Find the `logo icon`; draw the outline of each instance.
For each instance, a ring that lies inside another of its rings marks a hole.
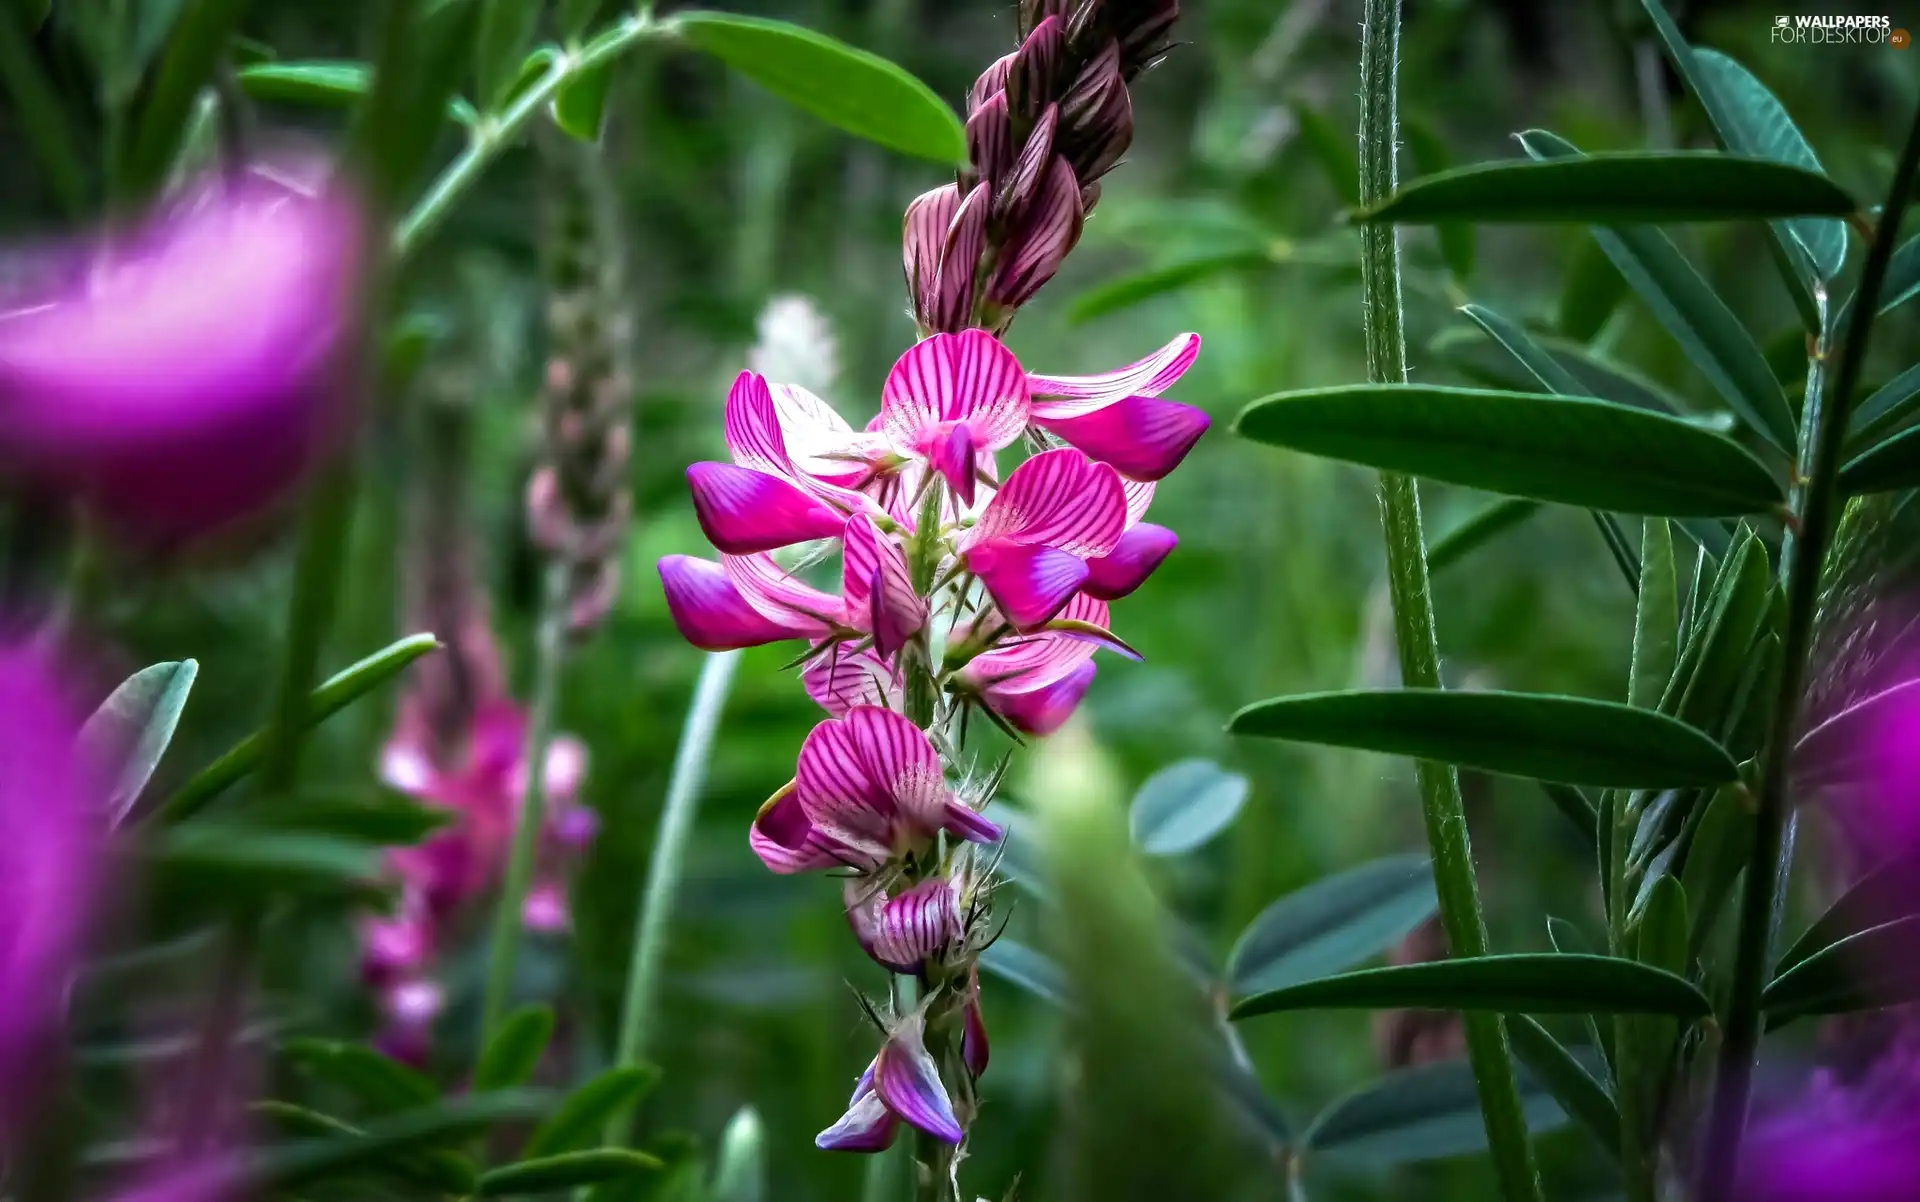
[[[1789,15],[1776,16],[1775,23],[1776,28],[1786,28],[1790,26],[1791,22]]]
[[[1891,47],[1897,49],[1906,49],[1911,43],[1911,34],[1905,28],[1898,28],[1891,31],[1888,40]]]

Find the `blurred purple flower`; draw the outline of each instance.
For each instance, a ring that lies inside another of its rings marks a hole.
[[[286,493],[337,433],[356,385],[363,224],[357,205],[342,191],[306,192],[259,168],[198,187],[132,232],[114,232],[80,252],[63,288],[13,299],[0,318],[0,461],[19,473],[82,494],[122,530],[154,539],[179,539],[236,520]]]
[[[900,1021],[889,1034],[886,1043],[858,1083],[845,1116],[815,1138],[817,1147],[830,1150],[878,1153],[891,1145],[900,1120],[948,1144],[959,1144],[965,1137],[935,1062],[924,1046],[924,1018],[917,1012]]]

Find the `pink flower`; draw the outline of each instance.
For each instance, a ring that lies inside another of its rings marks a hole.
[[[913,346],[896,362],[883,387],[880,417],[883,432],[899,451],[928,464],[947,480],[962,503],[969,506],[974,499],[977,453],[999,451],[1018,440],[1028,421],[1029,399],[1026,376],[1017,359],[996,338],[982,330],[969,330],[956,334],[937,334]]]
[[[1127,520],[1126,495],[1116,471],[1107,465],[1094,463],[1077,450],[1064,448],[1035,455],[1015,469],[985,508],[976,524],[963,533],[956,545],[968,569],[977,575],[1016,630],[1029,630],[1045,623],[1071,599],[1091,576],[1086,560],[1109,555],[1119,545]]]
[[[901,695],[898,666],[868,652],[837,647],[814,654],[802,672],[803,685],[810,696],[825,710],[837,717],[843,716],[853,707],[863,705],[894,709],[901,708]]]
[[[946,877],[930,877],[891,897],[871,880],[856,877],[847,879],[845,891],[848,918],[857,940],[876,962],[896,973],[919,974],[929,961],[939,958],[965,933],[960,904],[954,883]]]
[[[816,1137],[816,1145],[822,1149],[858,1152],[879,1152],[890,1146],[901,1120],[944,1143],[959,1144],[965,1137],[934,1060],[924,1047],[924,1020],[917,1012],[897,1023],[880,1052],[859,1081],[847,1111],[839,1121]]]
[[[237,519],[286,493],[337,433],[359,380],[357,314],[363,230],[359,210],[342,192],[303,192],[256,168],[224,182],[207,183],[130,233],[115,234],[80,253],[68,286],[31,298],[0,316],[0,458],[13,470],[84,495],[116,524],[138,535],[179,539]]]
[[[958,689],[978,701],[1020,731],[1040,737],[1051,733],[1064,723],[1083,698],[1094,676],[1093,653],[1102,646],[1137,660],[1138,654],[1108,631],[1110,616],[1107,604],[1082,592],[1070,601],[1047,630],[999,644],[967,661],[955,675]]]
[[[947,787],[940,758],[926,734],[899,713],[868,706],[854,706],[842,718],[823,721],[810,732],[800,751],[795,781],[764,804],[750,834],[750,845],[770,869],[781,874],[848,866],[870,871],[881,866],[902,849],[924,845],[939,831],[974,842],[990,842],[1000,837],[999,828],[960,800]]]
[[[1210,426],[1209,415],[1193,407],[1157,398],[1180,378],[1197,358],[1201,339],[1195,334],[1182,334],[1151,356],[1111,372],[1085,377],[1028,375],[1032,423],[1138,481],[1158,481],[1175,469]]]

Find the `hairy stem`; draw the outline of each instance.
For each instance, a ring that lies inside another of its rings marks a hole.
[[[1440,688],[1439,660],[1417,490],[1413,479],[1396,473],[1381,474],[1380,501],[1399,663],[1404,686]],[[1432,857],[1441,920],[1452,956],[1484,956],[1487,944],[1458,779],[1451,766],[1419,760],[1415,767]],[[1502,1020],[1495,1014],[1464,1015],[1469,1052],[1498,1181],[1507,1202],[1536,1202],[1541,1197]],[[1361,60],[1360,203],[1368,206],[1390,196],[1396,181],[1397,91],[1400,0],[1367,0]],[[1369,379],[1377,383],[1404,383],[1406,362],[1396,230],[1388,224],[1361,226],[1364,317]]]
[[[1773,902],[1785,840],[1789,761],[1812,644],[1821,574],[1841,499],[1836,488],[1851,400],[1857,388],[1883,284],[1920,165],[1920,115],[1917,111],[1862,271],[1856,302],[1849,306],[1838,366],[1830,389],[1819,388],[1824,345],[1816,349],[1810,377],[1781,566],[1786,593],[1781,669],[1771,711],[1760,776],[1755,838],[1743,885],[1735,964],[1705,1151],[1700,1167],[1702,1196],[1710,1202],[1730,1198],[1744,1129],[1762,1023],[1759,1001],[1770,969]]]
[[[551,741],[565,649],[569,572],[564,561],[547,565],[537,632],[535,680],[523,758],[524,788],[489,945],[479,1044],[484,1049],[499,1025],[509,1001],[525,900],[532,878],[545,812],[545,766]]]
[[[726,651],[706,656],[683,727],[652,852],[646,885],[637,919],[615,1059],[617,1067],[637,1065],[648,1049],[659,990],[658,979],[672,912],[714,742],[740,652]],[[624,1146],[630,1133],[631,1115],[624,1115],[608,1124],[604,1142],[611,1146]]]

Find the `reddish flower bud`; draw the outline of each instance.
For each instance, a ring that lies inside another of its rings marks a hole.
[[[969,113],[976,111],[993,96],[1005,91],[1011,68],[1017,56],[1017,51],[1003,56],[990,65],[976,80],[969,92]]]
[[[1018,118],[1035,119],[1043,107],[1055,96],[1057,87],[1064,82],[1060,77],[1070,68],[1065,65],[1066,39],[1064,27],[1057,17],[1047,17],[1028,35],[1015,55],[1008,72],[1006,86],[1010,112]]]
[[[970,192],[955,214],[940,256],[935,290],[922,321],[930,330],[952,332],[972,325],[978,266],[985,244],[990,195],[987,185],[982,183]]]
[[[903,268],[916,317],[924,327],[935,306],[940,260],[953,219],[961,204],[961,193],[957,186],[950,184],[923,194],[910,203],[906,211],[903,232]]]
[[[1042,191],[1018,229],[1011,233],[988,289],[988,298],[994,305],[1013,310],[1026,302],[1050,279],[1082,233],[1083,217],[1079,185],[1071,167],[1063,158],[1053,158]]]
[[[999,189],[989,221],[989,229],[1010,233],[1020,227],[1042,188],[1054,159],[1053,149],[1058,120],[1058,107],[1049,103],[1035,124],[1010,171],[997,179],[1004,179],[1004,185]]]

